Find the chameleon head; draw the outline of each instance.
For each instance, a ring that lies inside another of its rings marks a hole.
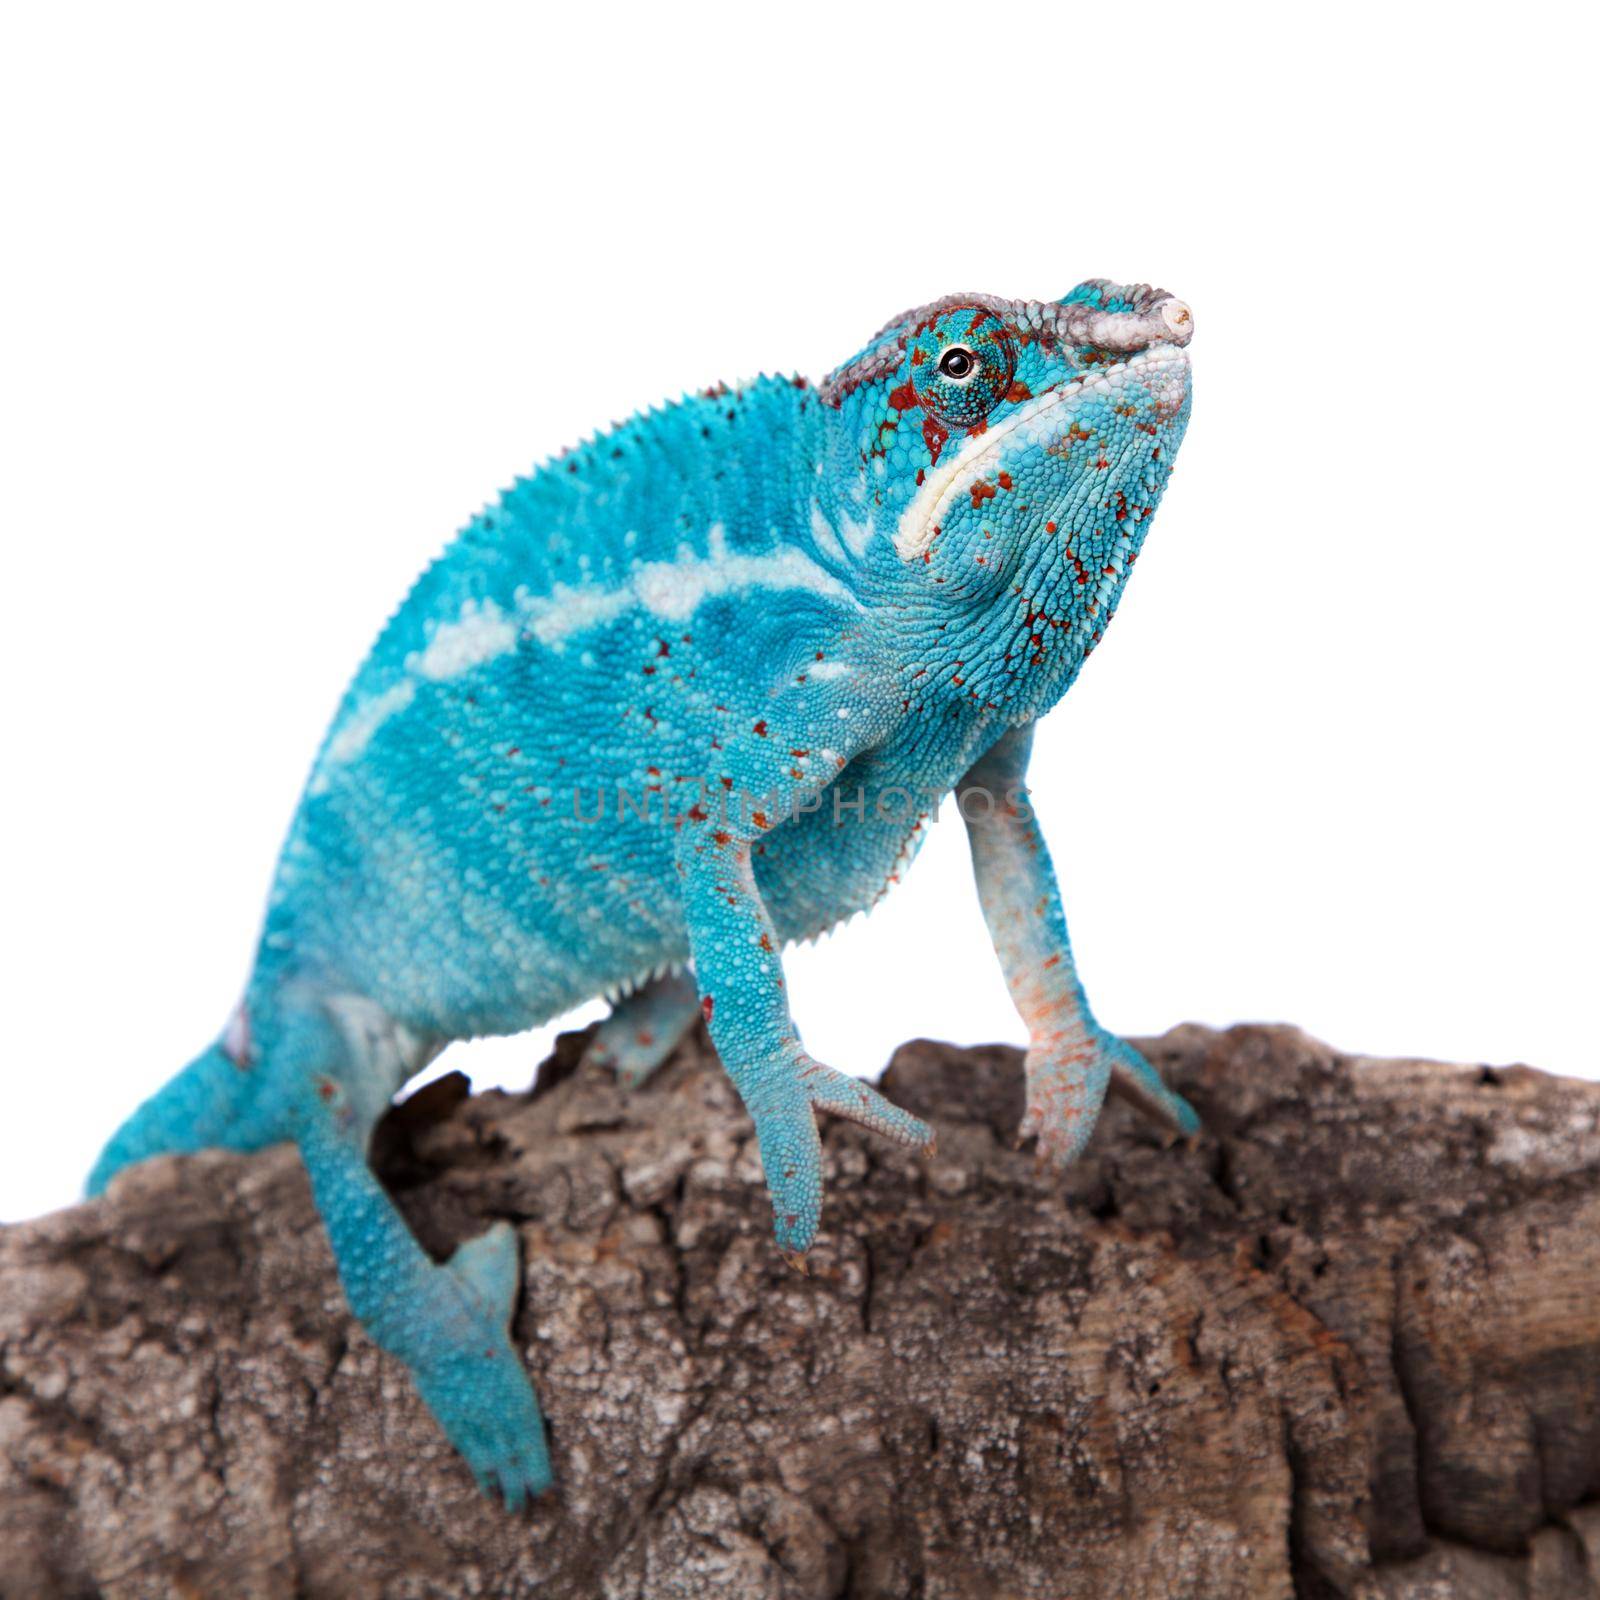
[[[1060,301],[1009,301],[974,295],[949,296],[897,319],[823,385],[822,396],[838,412],[837,492],[846,511],[884,532],[875,577],[896,607],[938,619],[939,630],[967,641],[948,673],[970,697],[1048,703],[1064,689],[1108,622],[1171,470],[1189,416],[1191,312],[1183,302],[1161,290],[1095,279],[1081,284]]]

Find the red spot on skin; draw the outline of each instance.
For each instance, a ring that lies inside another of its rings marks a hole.
[[[791,756],[798,758],[806,758],[809,754],[808,749],[801,748],[797,748],[790,751]]]
[[[984,501],[995,497],[997,491],[994,485],[989,483],[985,480],[979,479],[973,483],[970,489],[971,505],[974,510],[980,509]]]
[[[753,731],[759,736],[764,737],[768,737],[768,727],[766,721],[763,719],[758,721],[754,724]]]
[[[1021,380],[1015,380],[1006,394],[1006,398],[1009,402],[1017,403],[1032,397],[1032,392],[1026,383]]]
[[[701,998],[701,1011],[704,1021],[709,1025],[712,1019],[714,1007],[714,999],[710,994]]]
[[[760,938],[759,943],[762,950],[770,953],[772,949],[772,945],[770,937],[764,932]]]
[[[766,815],[763,811],[758,811],[753,812],[752,820],[757,827],[766,829],[769,825]]]
[[[1044,963],[1045,968],[1053,967],[1059,963],[1060,959],[1059,954],[1050,956]]]
[[[731,837],[725,830],[717,830],[713,836],[714,840],[718,845],[725,846],[730,842]]]
[[[914,408],[919,404],[913,384],[908,380],[888,394],[888,402],[890,406],[903,413]]]
[[[652,665],[647,665],[642,668],[644,675],[654,675],[656,672],[656,667]]]
[[[1013,481],[1009,473],[1003,471],[998,474],[998,483],[1000,488],[1007,491],[1011,490],[1013,486]]]
[[[1053,521],[1046,521],[1046,533],[1054,534],[1057,530],[1057,524]]]
[[[654,1041],[654,1036],[649,1030],[640,1030],[636,1035],[636,1042],[643,1047],[649,1047]]]
[[[508,759],[513,759],[520,755],[520,747],[516,746],[510,746],[505,754]]]
[[[708,814],[703,806],[698,803],[690,807],[687,814],[690,819],[697,822],[701,822],[707,819]]]
[[[916,472],[915,477],[915,483],[919,486],[924,482],[925,474],[925,470],[919,467]]]
[[[670,645],[664,640],[658,642],[658,657],[667,657],[670,653]]]
[[[331,1102],[336,1096],[336,1086],[329,1080],[325,1078],[319,1080],[317,1091],[320,1099],[325,1102]]]
[[[924,441],[929,451],[932,465],[937,465],[940,454],[949,437],[949,432],[937,419],[930,415],[925,415],[922,427]]]

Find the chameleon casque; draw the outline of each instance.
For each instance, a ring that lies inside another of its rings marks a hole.
[[[552,1481],[541,1413],[508,1331],[520,1280],[516,1233],[503,1221],[438,1265],[420,1248],[367,1165],[368,1135],[398,1089],[454,1039],[522,1031],[604,992],[622,994],[588,1048],[640,1084],[701,1015],[754,1123],[783,1251],[806,1251],[822,1211],[819,1108],[918,1147],[932,1131],[869,1086],[809,1057],[789,1013],[779,951],[871,905],[905,868],[942,797],[957,791],[986,922],[1029,1037],[1024,1128],[1047,1158],[1068,1161],[1084,1148],[1110,1080],[1187,1132],[1197,1120],[1133,1049],[1097,1025],[1076,977],[1053,869],[1024,788],[1034,722],[1064,694],[1110,620],[1167,480],[1190,413],[1189,309],[1162,291],[1092,279],[1057,302],[954,295],[898,317],[818,387],[787,377],[713,388],[617,426],[516,482],[453,539],[386,625],[339,707],[291,823],[245,996],[221,1036],[122,1125],[90,1175],[95,1194],[125,1165],[157,1153],[298,1143],[351,1309],[380,1345],[405,1362],[424,1400],[483,1485],[515,1507]]]

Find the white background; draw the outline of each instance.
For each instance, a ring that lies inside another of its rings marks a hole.
[[[768,368],[820,374],[904,306],[959,288],[1052,298],[1088,275],[1160,282],[1195,307],[1196,413],[1179,469],[1114,630],[1040,737],[1035,777],[1089,991],[1110,1026],[1141,1033],[1185,1020],[1292,1019],[1343,1047],[1595,1071],[1597,536],[1592,470],[1596,396],[1592,34],[1535,5],[1493,26],[1472,7],[1422,8],[874,7],[361,10],[275,6],[13,7],[0,40],[0,535],[4,535],[3,1034],[0,1218],[65,1203],[120,1117],[215,1034],[241,986],[269,873],[310,755],[346,677],[419,567],[498,486],[595,426],[683,389]],[[871,1073],[903,1037],[1020,1038],[974,903],[959,825],[947,817],[908,882],[868,920],[789,960],[796,1013],[813,1050]],[[551,1032],[451,1052],[481,1082],[526,1083]]]

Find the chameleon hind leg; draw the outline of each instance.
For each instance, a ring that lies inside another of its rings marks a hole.
[[[423,1251],[367,1163],[368,1140],[392,1088],[392,1069],[370,1059],[376,1039],[381,1053],[384,1034],[372,1008],[355,1028],[314,1003],[298,1002],[294,1010],[280,1016],[263,1046],[263,1065],[290,1087],[292,1134],[298,1144],[351,1311],[378,1344],[404,1362],[421,1397],[483,1488],[516,1509],[552,1483],[543,1422],[537,1399],[508,1334],[520,1282],[517,1236],[504,1221],[459,1248],[448,1263],[437,1264]]]
[[[642,1086],[666,1061],[700,1016],[699,997],[693,980],[682,972],[651,980],[617,1002],[593,1035],[585,1052],[585,1061],[613,1068],[622,1087],[632,1090]]]

